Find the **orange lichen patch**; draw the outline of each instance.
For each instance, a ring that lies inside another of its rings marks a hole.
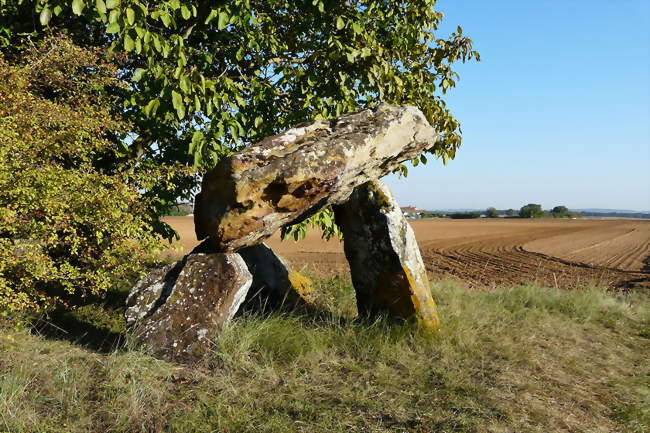
[[[408,267],[402,266],[402,272],[390,273],[383,272],[379,274],[375,285],[376,289],[371,302],[379,309],[387,309],[393,315],[403,318],[415,318],[422,328],[434,331],[439,330],[440,324],[435,303],[428,288],[418,283]]]
[[[411,292],[411,298],[416,314],[417,321],[421,328],[437,332],[440,330],[440,322],[435,302],[428,287],[418,284],[410,271],[407,267],[402,267],[409,284],[409,288]]]
[[[296,271],[289,271],[288,278],[294,292],[297,293],[300,298],[309,303],[313,302],[315,291],[312,281]]]

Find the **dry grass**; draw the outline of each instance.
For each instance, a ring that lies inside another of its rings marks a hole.
[[[447,281],[432,288],[444,320],[444,334],[434,339],[419,335],[407,325],[355,322],[334,318],[312,318],[289,313],[250,314],[237,318],[202,365],[189,367],[158,361],[136,349],[121,348],[105,353],[91,351],[87,347],[5,327],[0,340],[0,432],[476,432],[646,432],[650,428],[649,301],[648,294],[612,295],[599,290],[571,291],[525,286],[483,292],[470,290]],[[321,284],[321,288],[337,294],[329,300],[343,299],[337,306],[344,312],[351,309],[350,287],[341,279]],[[102,323],[114,324],[98,313]]]

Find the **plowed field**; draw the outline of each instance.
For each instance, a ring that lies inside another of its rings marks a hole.
[[[474,286],[486,287],[507,283],[529,282],[533,281],[559,287],[574,287],[593,282],[615,288],[650,287],[650,221],[634,220],[534,220],[504,219],[458,220],[434,219],[412,221],[427,270],[433,278],[457,277]],[[340,241],[322,241],[318,233],[312,232],[302,242],[280,241],[276,235],[266,242],[295,267],[311,273],[322,274],[348,272]],[[170,217],[165,220],[180,233],[182,250],[187,251],[196,245],[192,217]]]

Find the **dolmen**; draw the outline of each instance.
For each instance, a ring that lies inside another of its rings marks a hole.
[[[382,314],[398,319],[413,319],[425,330],[436,331],[439,323],[426,272],[414,234],[390,191],[379,179],[434,146],[438,137],[422,113],[415,107],[383,104],[372,110],[366,110],[329,121],[319,120],[298,126],[264,140],[224,159],[204,175],[200,194],[196,197],[194,219],[197,238],[204,242],[179,261],[155,270],[138,282],[129,295],[125,314],[130,337],[167,359],[198,359],[213,346],[218,336],[251,293],[264,293],[271,301],[289,303],[304,307],[313,307],[314,289],[307,278],[293,270],[263,242],[284,226],[300,222],[329,205],[344,236],[344,251],[349,264],[360,317],[372,317]]]

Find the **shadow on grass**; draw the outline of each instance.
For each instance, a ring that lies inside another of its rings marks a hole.
[[[127,350],[127,332],[124,316],[126,300],[131,286],[130,282],[122,282],[117,288],[109,292],[102,298],[87,298],[83,305],[72,310],[66,309],[58,309],[34,320],[33,331],[48,339],[64,340],[99,353]],[[369,323],[372,319],[360,319],[356,317],[356,304],[353,290],[349,282],[345,278],[335,277],[315,281],[315,286],[318,296],[316,305],[312,307],[299,306],[286,300],[274,298],[271,293],[250,293],[245,302],[239,309],[236,317],[244,316],[263,320],[274,316],[283,315],[295,318],[305,323],[315,324],[336,323],[341,325],[348,324]]]
[[[33,331],[46,338],[62,340],[66,340],[96,352],[107,353],[124,348],[126,327],[124,319],[125,303],[128,293],[128,289],[123,288],[106,293],[105,298],[89,298],[84,305],[77,307],[73,310],[59,309],[50,312],[46,315],[38,318],[34,322]]]

